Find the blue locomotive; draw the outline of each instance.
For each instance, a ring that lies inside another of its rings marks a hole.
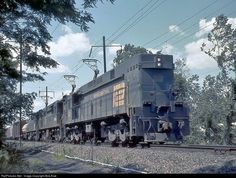
[[[124,146],[129,145],[135,145],[140,142],[151,143],[157,142],[162,143],[170,141],[181,141],[185,135],[189,135],[190,131],[189,122],[189,109],[185,102],[175,102],[175,93],[173,88],[174,80],[174,71],[173,56],[168,55],[141,54],[126,60],[116,67],[82,86],[74,92],[53,103],[46,108],[34,114],[23,132],[24,139],[39,140],[74,141],[78,143],[90,140],[99,141],[103,142],[108,140],[114,147],[120,143]]]

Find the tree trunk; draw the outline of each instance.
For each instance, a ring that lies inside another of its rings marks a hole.
[[[4,127],[3,122],[1,116],[0,118],[0,150],[2,148],[3,144],[3,138],[5,133],[4,132]]]
[[[230,112],[226,118],[225,137],[225,144],[229,145],[233,144],[232,138],[233,139],[232,127],[232,123],[234,119],[235,115],[235,110],[236,108],[233,106],[235,106],[236,98],[236,85],[235,80],[231,80],[232,91],[231,104],[230,108]]]
[[[232,112],[226,117],[226,121],[225,134],[225,144],[229,145],[232,144],[231,135],[230,137],[231,132],[231,128],[232,116]]]
[[[208,118],[206,122],[205,138],[205,144],[207,144],[211,143],[211,136],[210,132],[212,121]]]

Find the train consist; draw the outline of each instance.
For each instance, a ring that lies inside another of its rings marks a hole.
[[[153,143],[162,143],[170,141],[181,141],[185,135],[189,135],[190,131],[189,122],[189,109],[185,102],[175,102],[175,92],[173,88],[174,80],[174,72],[173,56],[167,55],[140,54],[126,60],[115,68],[94,79],[88,83],[82,86],[74,92],[51,104],[47,107],[33,114],[28,122],[22,127],[22,138],[28,140],[41,140],[43,141],[52,140],[64,142],[73,140],[78,143],[92,140],[101,142],[108,141],[115,147],[120,143],[124,146],[130,144],[134,145],[140,142]]]

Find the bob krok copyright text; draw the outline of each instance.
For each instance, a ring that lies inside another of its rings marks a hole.
[[[58,175],[48,174],[1,174],[1,178],[56,178],[57,176]]]

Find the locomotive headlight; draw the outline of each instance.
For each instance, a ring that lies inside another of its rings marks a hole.
[[[160,67],[161,65],[161,63],[157,63],[157,66]]]
[[[159,58],[157,58],[157,61],[160,62],[162,60]]]

